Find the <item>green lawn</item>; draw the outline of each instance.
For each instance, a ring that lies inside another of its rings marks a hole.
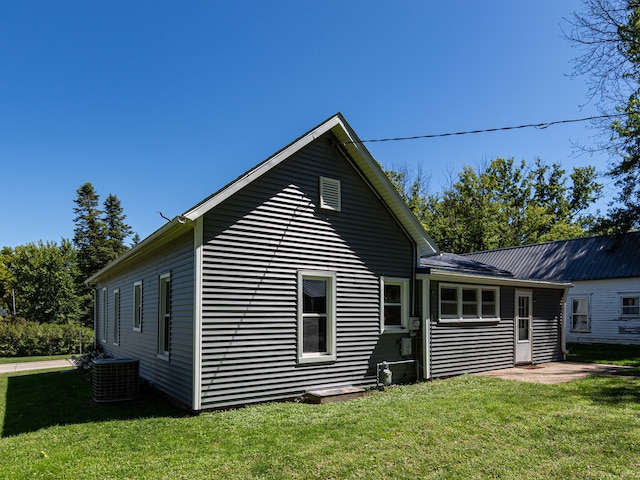
[[[469,375],[408,386],[390,388],[350,402],[321,405],[274,403],[190,416],[150,394],[137,403],[97,407],[89,405],[90,385],[76,372],[47,371],[0,375],[0,478],[22,479],[139,478],[321,479],[512,478],[640,478],[640,381],[627,377],[589,378],[558,385],[529,384]]]
[[[636,367],[640,367],[640,346],[636,345],[614,345],[592,344],[568,344],[567,346],[569,353],[567,360],[572,361],[578,361],[629,366]]]

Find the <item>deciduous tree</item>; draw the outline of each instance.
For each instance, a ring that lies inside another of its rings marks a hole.
[[[595,181],[596,173],[593,167],[576,167],[568,179],[559,164],[547,165],[537,159],[533,168],[529,168],[524,160],[518,163],[511,159],[497,158],[483,169],[465,166],[454,181],[440,194],[431,195],[419,190],[406,189],[412,182],[406,180],[406,175],[393,171],[387,172],[396,188],[404,189],[399,192],[441,250],[456,253],[464,253],[582,236],[593,222],[593,218],[583,212],[600,194],[602,186]]]
[[[575,60],[575,75],[586,75],[591,100],[595,101],[602,113],[616,113],[620,115],[615,121],[605,120],[598,125],[605,135],[600,147],[609,151],[614,161],[608,175],[615,179],[615,183],[618,188],[617,202],[610,205],[609,218],[600,224],[601,231],[626,231],[640,227],[640,2],[636,0],[583,0],[584,10],[575,14],[568,20],[565,36],[575,45],[581,49],[581,54]]]
[[[10,283],[11,288],[15,290],[16,304],[16,314],[24,318],[41,323],[73,323],[80,319],[79,298],[76,293],[77,263],[76,251],[70,241],[63,239],[60,245],[53,242],[44,243],[41,241],[16,247],[11,258],[10,268],[12,276]]]

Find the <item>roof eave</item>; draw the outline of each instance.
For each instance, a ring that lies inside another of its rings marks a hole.
[[[153,233],[142,241],[131,248],[84,281],[87,286],[94,284],[107,273],[123,263],[148,252],[164,244],[175,237],[175,235],[169,235],[168,232],[186,227],[193,228],[193,223],[187,218],[183,216],[177,216],[159,228]]]
[[[551,288],[569,288],[573,286],[571,283],[565,282],[546,281],[508,277],[503,277],[487,275],[459,272],[434,268],[429,268],[429,274],[433,280],[450,281],[462,281],[470,283],[487,283],[493,285],[507,285],[524,287]]]

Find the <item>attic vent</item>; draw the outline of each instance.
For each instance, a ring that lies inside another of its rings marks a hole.
[[[341,211],[341,189],[340,180],[333,179],[325,177],[320,177],[320,208],[328,210]]]
[[[103,402],[112,402],[117,401],[132,400],[138,398],[138,383],[139,361],[131,359],[101,359],[93,361],[92,372],[93,400],[98,403]]]

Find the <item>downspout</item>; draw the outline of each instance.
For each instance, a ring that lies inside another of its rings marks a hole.
[[[566,360],[569,352],[566,346],[566,324],[565,320],[566,314],[566,302],[569,288],[565,287],[563,291],[563,294],[561,302],[560,328],[561,332],[561,351],[563,355],[563,360]]]
[[[418,255],[417,250],[417,244],[411,240],[413,245],[412,252],[411,283],[410,288],[411,314],[408,320],[411,321],[411,317],[415,317],[417,312],[416,311],[416,281],[417,283],[416,267]],[[419,336],[414,335],[416,345],[414,349],[414,357],[416,368],[416,381],[420,380],[420,363],[418,360],[418,348]],[[411,331],[412,326],[409,326],[409,330]]]

